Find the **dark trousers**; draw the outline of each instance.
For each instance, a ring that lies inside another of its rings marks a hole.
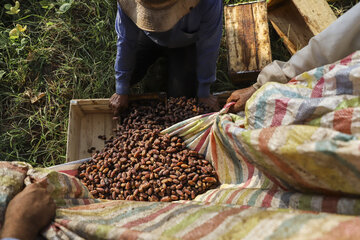
[[[134,70],[130,84],[133,85],[142,80],[146,74],[149,67],[159,59],[164,56],[167,69],[165,78],[167,79],[166,84],[166,88],[161,90],[167,91],[168,96],[177,97],[183,96],[190,97],[195,97],[197,92],[196,63],[196,45],[194,44],[180,48],[169,48],[163,47],[155,43],[147,36],[142,32],[139,37],[138,42],[138,47],[136,55],[136,61]],[[160,84],[155,82],[149,84]]]

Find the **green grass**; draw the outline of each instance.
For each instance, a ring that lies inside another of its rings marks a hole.
[[[37,1],[22,1],[19,15],[7,15],[1,3],[0,16],[1,20],[0,27],[0,70],[2,74],[0,81],[0,122],[0,159],[26,161],[34,165],[42,165],[46,166],[60,163],[64,161],[66,146],[66,135],[69,101],[73,98],[98,98],[111,96],[114,88],[113,67],[116,50],[116,36],[113,28],[113,24],[116,12],[116,2],[109,0],[98,1],[92,0],[68,2],[42,1],[43,6]],[[25,34],[18,39],[13,40],[9,39],[9,32],[17,23],[28,26]],[[30,101],[30,96],[35,96],[43,91],[46,95],[33,105]],[[59,13],[59,8],[66,3],[71,3],[70,9],[64,13]],[[26,95],[26,91],[31,93]]]
[[[35,0],[21,1],[20,12],[14,15],[7,14],[4,5],[8,4],[15,5],[13,0],[5,0],[0,3],[0,140],[0,161],[25,161],[35,166],[48,166],[64,162],[66,149],[66,134],[68,121],[69,101],[75,98],[95,98],[110,97],[114,90],[114,72],[113,68],[116,51],[116,36],[113,25],[116,12],[116,0]],[[223,40],[218,61],[217,80],[212,87],[213,91],[231,90],[237,88],[231,82],[227,74],[227,51]],[[275,32],[271,30],[273,59],[287,60],[290,56]],[[339,16],[359,0],[343,1],[332,2],[332,7]],[[9,33],[17,24],[28,27],[17,39],[9,39]],[[34,103],[29,100],[41,93],[45,93],[44,97]],[[133,92],[142,92],[142,87],[138,86]],[[226,0],[225,3],[247,2]]]

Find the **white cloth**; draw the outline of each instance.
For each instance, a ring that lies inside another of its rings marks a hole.
[[[358,3],[319,34],[310,39],[309,44],[292,56],[288,62],[284,62],[276,60],[266,66],[260,73],[255,84],[253,86],[257,89],[267,82],[276,82],[285,83],[294,77],[304,72],[312,69],[321,66],[337,61],[360,49],[360,3]]]

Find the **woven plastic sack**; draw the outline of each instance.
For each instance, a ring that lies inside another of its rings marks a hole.
[[[352,216],[323,213],[298,211],[282,209],[252,207],[244,205],[214,203],[194,201],[180,201],[169,203],[158,202],[106,201],[93,199],[87,190],[78,179],[67,174],[47,169],[33,169],[30,165],[14,162],[0,162],[1,189],[6,191],[1,193],[0,204],[3,213],[7,202],[13,197],[16,192],[21,191],[25,184],[30,184],[35,181],[42,183],[51,194],[58,207],[55,218],[51,225],[40,234],[47,239],[340,239],[358,239],[360,235],[359,225],[360,221],[358,217]],[[79,163],[65,165],[64,170],[69,171],[71,166],[75,166]],[[0,216],[1,223],[4,216]]]

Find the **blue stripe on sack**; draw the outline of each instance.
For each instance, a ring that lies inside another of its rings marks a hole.
[[[258,102],[256,105],[255,120],[254,128],[258,129],[263,127],[263,123],[265,119],[266,110],[268,99],[271,95],[278,93],[281,93],[283,96],[291,98],[304,98],[301,94],[287,90],[279,89],[275,89],[265,90],[261,96],[259,97]]]
[[[247,205],[251,206],[255,206],[256,201],[260,194],[264,192],[265,193],[268,191],[261,189],[257,189],[252,195],[249,200],[247,204]]]
[[[323,218],[323,217],[327,215],[323,214],[305,214],[303,215],[297,215],[291,218],[284,221],[281,225],[277,227],[271,235],[266,238],[267,240],[276,239],[288,239],[292,237],[295,234],[309,221],[315,219]]]
[[[353,84],[350,80],[349,75],[350,77],[350,73],[353,69],[358,68],[360,67],[360,64],[358,64],[356,65],[342,69],[336,72],[335,76],[336,80],[336,95],[340,95],[347,94],[352,95],[353,93]]]
[[[308,99],[304,99],[299,108],[296,116],[294,122],[295,124],[299,124],[310,118],[310,117],[315,111],[320,103],[323,99],[324,98],[310,98]]]
[[[290,200],[291,196],[295,193],[293,192],[284,192],[281,196],[280,201],[279,208],[289,208]]]
[[[318,81],[324,74],[324,67],[322,66],[320,67],[318,67],[313,75],[316,79]]]
[[[336,137],[333,139],[317,142],[315,146],[316,151],[322,152],[323,153],[327,155],[332,157],[352,172],[353,172],[356,177],[360,179],[360,172],[356,167],[356,166],[351,163],[347,161],[341,157],[336,153],[337,147],[334,140],[336,139]]]
[[[333,139],[335,140],[344,141],[349,142],[347,141],[357,140],[357,138],[355,136],[343,133],[340,133],[336,135]]]

